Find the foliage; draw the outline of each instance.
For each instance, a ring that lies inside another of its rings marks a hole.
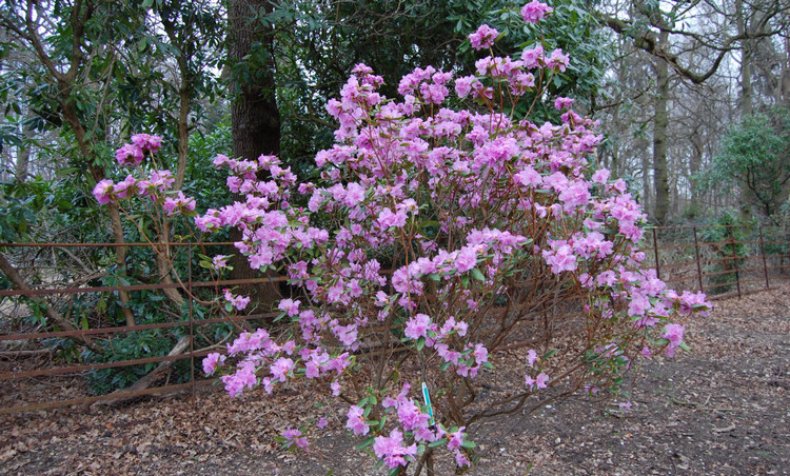
[[[713,222],[702,230],[701,236],[703,241],[708,243],[714,251],[717,258],[715,262],[709,266],[707,271],[713,274],[710,278],[709,292],[713,294],[720,294],[729,291],[736,281],[738,268],[742,266],[749,254],[749,249],[745,241],[749,239],[749,223],[744,223],[734,211],[724,211]]]
[[[98,363],[117,362],[126,360],[166,356],[177,339],[158,329],[151,330],[134,331],[102,341],[102,353],[94,353],[88,350],[85,357],[87,362]],[[108,368],[91,371],[88,376],[88,384],[92,393],[97,394],[104,394],[129,387],[154,369],[158,364],[157,362],[138,365]],[[190,378],[189,359],[174,362],[172,373],[172,382],[177,383],[186,381]]]
[[[770,218],[779,212],[782,204],[787,200],[790,189],[790,110],[777,108],[765,114],[758,114],[748,117],[730,130],[723,140],[720,154],[715,157],[707,178],[711,182],[726,181],[739,187],[743,198],[749,200],[763,217]]]
[[[461,75],[472,74],[474,55],[466,36],[478,25],[486,23],[502,32],[494,51],[504,54],[541,43],[548,52],[561,47],[572,59],[567,69],[554,75],[551,84],[544,86],[554,95],[573,95],[593,103],[608,58],[608,44],[586,2],[575,0],[556,0],[553,14],[538,24],[525,24],[518,15],[519,3],[509,0],[455,0],[439,2],[416,1],[400,2],[396,5],[389,1],[316,2],[311,0],[281,2],[273,12],[262,19],[276,28],[277,93],[283,132],[282,157],[300,177],[309,178],[314,171],[312,159],[317,151],[332,146],[333,140],[331,120],[323,106],[342,85],[353,66],[358,63],[367,64],[386,80],[380,91],[391,98],[397,93],[397,80],[418,66],[428,64]],[[539,99],[529,114],[536,122],[559,117],[552,104]],[[515,112],[518,117],[525,117],[533,98],[529,91]]]

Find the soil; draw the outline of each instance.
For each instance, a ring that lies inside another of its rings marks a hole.
[[[785,286],[737,299],[718,301],[711,317],[694,320],[686,330],[692,350],[669,360],[657,358],[645,364],[631,387],[631,409],[579,396],[528,414],[517,414],[484,423],[475,432],[480,458],[468,475],[790,475],[790,287]],[[332,433],[311,444],[310,450],[297,454],[282,452],[272,438],[293,416],[307,423],[333,410],[331,404],[293,394],[280,394],[275,402],[258,392],[233,402],[220,391],[202,393],[195,399],[184,397],[143,401],[121,407],[96,407],[0,417],[0,474],[60,474],[309,475],[367,475],[387,473],[374,467],[372,457],[353,448],[356,442],[347,436],[340,417],[331,421]],[[453,474],[452,468],[439,465],[436,474]]]

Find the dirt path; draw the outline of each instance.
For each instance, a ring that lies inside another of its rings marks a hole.
[[[505,476],[514,475],[790,475],[790,286],[736,300],[718,302],[713,317],[695,321],[688,329],[693,350],[673,360],[656,360],[647,364],[633,387],[633,407],[626,412],[612,405],[575,398],[529,416],[517,415],[486,423],[475,438],[484,450],[478,465],[468,474]],[[370,459],[349,449],[354,443],[346,437],[340,421],[335,421],[336,436],[317,441],[307,455],[279,454],[270,438],[287,418],[297,415],[307,421],[318,412],[319,402],[308,402],[296,395],[281,395],[277,406],[255,394],[240,402],[231,402],[219,392],[201,396],[197,402],[181,399],[150,401],[119,409],[100,409],[9,417],[0,420],[0,474],[123,474],[360,475],[377,474]],[[453,474],[448,468],[439,468],[439,474]]]

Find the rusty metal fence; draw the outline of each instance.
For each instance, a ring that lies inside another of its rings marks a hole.
[[[203,378],[199,368],[200,359],[221,346],[224,339],[214,336],[213,342],[196,349],[196,341],[208,342],[203,331],[209,326],[222,326],[226,338],[249,323],[259,325],[274,317],[274,313],[253,311],[245,315],[195,312],[200,292],[218,293],[224,287],[260,285],[285,281],[286,277],[208,280],[195,267],[197,254],[231,247],[233,243],[157,243],[181,254],[186,274],[175,282],[130,282],[102,283],[97,277],[60,276],[58,252],[87,268],[76,252],[81,249],[93,260],[102,263],[101,253],[118,247],[151,249],[150,243],[0,243],[0,258],[13,262],[20,275],[6,281],[5,289],[0,289],[0,415],[30,412],[116,401],[139,397],[189,392],[194,396],[199,389],[212,384],[213,380]],[[673,288],[703,291],[713,298],[740,296],[788,281],[790,266],[790,243],[783,231],[761,228],[738,234],[734,230],[723,240],[708,240],[705,230],[695,226],[653,227],[644,235],[645,267],[655,267],[659,276]],[[84,347],[143,331],[167,331],[182,336],[169,353],[102,362],[90,361],[78,352],[65,358],[52,352],[52,341],[79,340]],[[186,297],[185,305],[156,322],[130,324],[105,318],[101,303],[108,296],[116,297],[120,293],[156,293],[176,288]],[[189,369],[180,375],[181,381],[172,383],[168,372],[140,389],[134,386],[104,394],[91,393],[85,378],[95,372],[145,366],[167,370],[177,362],[185,362]],[[96,306],[88,310],[90,322],[69,310],[77,296],[90,296]],[[47,317],[52,310],[62,313],[59,321],[30,318],[37,312]],[[185,342],[181,349],[174,348]]]
[[[246,322],[268,320],[277,315],[269,312],[254,312],[243,315],[195,315],[196,294],[202,289],[215,293],[226,287],[259,285],[286,281],[284,277],[264,277],[244,279],[197,280],[194,272],[195,250],[229,248],[233,243],[177,243],[0,243],[0,252],[6,264],[0,276],[6,278],[6,289],[0,289],[0,415],[48,410],[65,407],[120,401],[138,397],[190,392],[194,395],[198,388],[211,384],[212,380],[202,379],[196,370],[202,357],[220,347],[217,343],[197,350],[194,343],[204,327],[214,325],[225,325],[243,329]],[[47,270],[59,250],[68,250],[74,261],[80,261],[73,250],[94,250],[104,250],[122,247],[126,249],[164,247],[186,254],[186,275],[173,282],[122,283],[110,285],[91,284],[100,278],[89,275],[90,279],[56,276],[57,270]],[[94,302],[102,302],[103,297],[120,293],[149,292],[149,300],[157,292],[178,288],[186,300],[179,314],[168,313],[166,321],[125,325],[116,320],[105,320],[99,311],[90,324],[69,313],[69,304],[75,296],[92,296]],[[170,353],[104,362],[86,362],[78,352],[65,359],[53,355],[47,342],[77,340],[88,347],[99,342],[141,331],[173,331],[182,336]],[[131,387],[104,394],[92,394],[84,380],[91,372],[153,365],[166,370],[176,362],[188,362],[188,374],[185,382],[170,383],[166,374],[142,388]],[[54,321],[35,322],[33,307],[45,318],[60,317]],[[45,397],[30,401],[30,395]],[[31,278],[39,284],[28,284]],[[41,274],[47,275],[50,279],[42,279]],[[35,268],[35,273],[25,272]],[[176,349],[181,342],[187,343]]]
[[[671,287],[677,289],[700,291],[715,299],[733,297],[768,289],[781,282],[787,282],[790,268],[790,241],[785,230],[779,227],[720,227],[717,233],[710,233],[711,227],[690,225],[682,226],[654,227],[647,232],[643,249],[648,254],[644,266],[656,268],[657,275]]]

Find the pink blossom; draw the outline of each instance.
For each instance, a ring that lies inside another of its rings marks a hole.
[[[521,55],[521,59],[523,64],[525,68],[530,69],[534,69],[539,67],[543,64],[544,58],[544,50],[541,44],[529,49],[524,49]]]
[[[132,144],[124,144],[123,146],[116,150],[115,155],[116,160],[119,164],[124,165],[137,166],[143,161],[144,155],[142,150],[139,146]]]
[[[364,409],[355,405],[351,405],[347,413],[347,419],[346,428],[352,431],[356,435],[360,436],[368,434],[369,430],[369,426],[366,422],[364,416]]]
[[[528,352],[527,359],[527,363],[529,367],[533,367],[537,360],[538,360],[538,356],[537,352],[533,349],[529,349]]]
[[[478,50],[489,48],[493,46],[494,42],[498,35],[498,31],[492,28],[487,25],[483,24],[473,33],[468,36],[473,49]]]
[[[573,99],[565,97],[559,97],[555,99],[554,106],[557,110],[568,109],[571,107],[574,101]]]
[[[668,341],[668,344],[665,352],[667,356],[672,357],[675,355],[676,351],[682,344],[684,336],[684,326],[680,324],[670,323],[665,326],[662,337]]]
[[[562,72],[565,72],[570,60],[569,56],[564,54],[561,49],[555,49],[547,60],[546,63],[549,68],[557,69]]]
[[[394,428],[390,433],[388,437],[382,436],[375,437],[373,448],[375,455],[380,459],[384,461],[388,468],[393,469],[401,466],[405,466],[416,456],[417,452],[416,443],[409,446],[404,446],[402,433]]]
[[[143,153],[154,153],[158,152],[161,146],[161,138],[160,136],[145,134],[136,134],[131,136],[131,140],[132,144],[136,147]]]
[[[283,431],[281,435],[286,441],[286,446],[290,447],[290,446],[294,445],[300,449],[306,449],[309,445],[309,444],[306,438],[302,436],[302,434],[300,430],[294,428],[290,428]]]
[[[474,268],[477,264],[477,251],[474,247],[466,246],[458,252],[455,262],[455,268],[460,273],[465,273]]]
[[[238,295],[240,296],[233,295],[227,288],[224,292],[224,296],[225,300],[231,304],[236,310],[240,311],[246,308],[250,301],[249,297]]]
[[[551,250],[543,250],[543,256],[546,262],[551,268],[552,272],[555,274],[559,274],[564,271],[572,271],[576,270],[577,266],[576,256],[574,255],[571,247],[566,242],[553,242],[551,245]]]
[[[293,317],[299,314],[300,300],[284,299],[279,302],[278,309],[286,313],[286,316]]]
[[[604,184],[608,181],[610,174],[610,170],[603,168],[596,170],[593,174],[591,178],[593,182],[600,184]]]
[[[95,186],[93,190],[93,194],[96,199],[100,205],[106,205],[112,201],[112,193],[114,186],[114,181],[107,179],[103,179]]]
[[[202,363],[204,373],[208,376],[211,376],[216,370],[217,366],[223,364],[227,357],[216,352],[208,354],[203,360]]]
[[[424,314],[417,314],[408,320],[404,333],[406,337],[415,340],[422,338],[427,337],[427,332],[431,323],[430,317]]]
[[[288,374],[293,370],[295,363],[289,358],[285,358],[281,357],[276,360],[271,366],[270,370],[271,370],[272,377],[278,381],[283,382],[287,381]]]
[[[465,427],[460,427],[457,431],[447,434],[448,439],[447,448],[450,450],[455,450],[460,449],[463,445],[465,436],[464,431]]]
[[[547,14],[552,12],[553,8],[537,0],[533,0],[522,7],[521,11],[521,15],[524,21],[530,23],[536,23],[543,19]]]

